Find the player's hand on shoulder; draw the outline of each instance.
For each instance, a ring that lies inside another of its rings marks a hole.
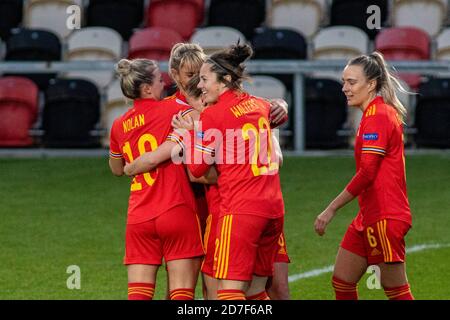
[[[187,115],[186,117],[183,117],[181,112],[179,112],[179,113],[173,116],[171,125],[176,129],[180,129],[193,130],[194,128],[194,122],[191,116]]]
[[[283,99],[270,99],[269,101],[271,105],[270,115],[270,119],[271,123],[277,124],[288,116],[288,106],[287,102]]]

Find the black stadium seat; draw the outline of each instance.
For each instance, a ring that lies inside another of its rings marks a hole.
[[[314,149],[321,148],[325,149],[334,148],[340,148],[348,146],[346,137],[338,136],[338,130],[342,129],[347,117],[347,104],[345,96],[341,91],[342,87],[340,83],[334,80],[329,79],[309,78],[305,78],[305,138],[306,140],[305,147]]]
[[[415,115],[415,125],[417,129],[416,142],[417,146],[422,147],[450,148],[450,78],[431,78],[429,81],[421,83],[419,90],[419,96],[417,100]]]
[[[254,59],[306,59],[307,53],[307,43],[304,37],[299,33],[295,31],[287,29],[265,28],[259,28],[253,38],[252,44],[255,52]]]
[[[0,39],[7,40],[10,35],[10,30],[18,26],[22,20],[23,4],[23,0],[2,0],[0,3]]]
[[[299,33],[293,30],[278,28],[258,28],[252,41],[252,45],[254,50],[254,59],[287,59],[291,60],[306,59],[307,55],[307,43],[304,37]],[[293,76],[289,74],[270,74],[273,76],[282,81],[288,90],[288,91],[292,91],[293,80]]]
[[[49,147],[94,147],[99,146],[99,138],[91,135],[90,131],[94,129],[99,120],[100,112],[100,97],[97,87],[92,83],[88,81],[79,79],[56,79],[51,82],[45,93],[45,103],[43,115],[44,144]]]
[[[133,29],[140,27],[143,21],[144,11],[144,0],[90,0],[87,9],[87,26],[102,26],[111,28],[115,30],[121,35],[124,40],[128,40],[133,32]]]
[[[208,26],[226,26],[234,28],[242,32],[247,39],[251,39],[254,33],[255,28],[259,27],[265,21],[266,9],[266,0],[211,0],[208,15]]]
[[[380,9],[380,28],[385,25],[388,14],[388,0],[361,0],[357,1],[351,0],[333,0],[331,8],[330,26],[341,25],[354,26],[359,28],[362,30],[373,40],[379,30],[378,28],[368,29],[367,24],[367,20],[374,12],[367,13],[367,8],[372,5],[377,5]]]
[[[5,60],[10,61],[57,61],[61,60],[61,44],[58,36],[48,31],[36,29],[30,29],[18,28],[12,30],[9,38],[6,43],[6,55]],[[24,76],[29,78],[37,84],[41,90],[45,90],[50,79],[55,77],[57,74],[47,73],[39,74],[22,74],[19,76]]]

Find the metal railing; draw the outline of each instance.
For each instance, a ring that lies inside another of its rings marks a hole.
[[[294,153],[301,153],[305,151],[304,115],[305,111],[304,90],[304,78],[306,74],[323,71],[331,71],[340,72],[345,66],[348,61],[340,60],[254,60],[247,63],[247,69],[250,74],[293,74],[293,100],[294,106],[293,137]],[[0,61],[0,73],[53,73],[84,70],[91,71],[96,70],[101,71],[114,70],[115,62],[103,61],[82,61],[60,62],[42,62]],[[435,75],[442,72],[450,73],[450,60],[446,61],[389,61],[389,63],[396,71],[408,73],[408,72],[419,73],[425,75]],[[167,61],[161,61],[159,64],[162,71],[167,71],[168,65]]]

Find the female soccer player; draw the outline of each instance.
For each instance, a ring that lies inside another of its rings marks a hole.
[[[218,172],[218,187],[220,195],[220,214],[216,231],[213,276],[219,280],[217,294],[219,299],[242,300],[247,299],[264,299],[268,298],[265,288],[268,276],[272,276],[275,257],[278,249],[278,240],[283,227],[284,208],[278,172],[278,163],[273,149],[269,117],[270,105],[265,100],[253,97],[242,91],[241,84],[244,77],[244,63],[252,54],[251,46],[238,44],[214,54],[206,60],[200,70],[200,82],[198,87],[202,90],[204,102],[210,105],[200,115],[201,128],[190,132],[190,145],[186,143],[186,148],[190,154],[187,158],[187,165],[192,174],[197,177],[203,175],[213,163]]]
[[[174,300],[190,300],[194,298],[194,291],[198,275],[198,269],[204,254],[198,221],[194,210],[195,206],[194,198],[183,166],[167,162],[152,171],[141,174],[133,178],[129,201],[126,231],[126,249],[124,261],[128,271],[128,299],[153,299],[157,272],[163,257],[166,263],[169,279],[170,298]],[[117,71],[120,77],[122,91],[126,97],[134,100],[134,107],[114,121],[111,131],[110,146],[110,168],[115,175],[122,175],[125,163],[146,152],[155,149],[164,142],[171,129],[170,123],[172,116],[180,110],[180,106],[164,101],[159,101],[164,85],[156,62],[145,59],[129,60],[123,59],[118,63]]]
[[[323,235],[327,226],[334,217],[338,210],[356,197],[358,197],[360,211],[348,228],[337,254],[332,282],[337,299],[357,299],[357,284],[369,265],[378,265],[381,272],[381,283],[389,299],[407,300],[413,299],[407,279],[405,267],[405,245],[404,238],[411,226],[411,214],[406,191],[406,185],[402,122],[407,111],[395,95],[395,87],[403,88],[389,71],[382,55],[377,52],[367,55],[363,55],[350,60],[343,72],[343,91],[347,98],[349,106],[360,108],[364,112],[357,134],[355,148],[356,174],[346,187],[315,220],[315,230],[319,235]]]

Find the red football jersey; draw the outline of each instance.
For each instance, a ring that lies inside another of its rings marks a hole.
[[[196,132],[192,131],[190,153],[187,157],[187,166],[194,176],[202,176],[211,165],[215,164],[218,174],[218,185],[221,199],[220,206],[220,215],[233,214],[251,214],[271,218],[276,218],[284,215],[284,204],[282,196],[278,169],[279,165],[272,144],[269,116],[270,106],[267,101],[239,92],[228,90],[220,96],[216,104],[208,107],[201,113],[199,125],[202,127]]]
[[[115,158],[124,158],[126,162],[130,162],[146,152],[154,150],[165,141],[172,129],[171,122],[173,115],[187,107],[178,103],[173,99],[158,101],[151,99],[139,99],[134,101],[134,106],[123,115],[116,119],[112,125],[110,141],[110,157]],[[170,209],[181,204],[186,204],[195,210],[195,201],[184,166],[175,164],[171,161],[166,161],[150,172],[138,175],[132,180],[129,200],[127,224],[133,224],[140,223],[156,217]]]
[[[395,109],[391,106],[384,103],[383,98],[378,96],[370,103],[363,114],[357,134],[355,145],[355,149],[356,171],[359,167],[362,153],[371,153],[383,156],[377,175],[372,185],[362,192],[358,198],[360,209],[360,216],[357,220],[360,220],[365,227],[385,218],[401,220],[411,224],[411,214],[407,196],[402,123]]]
[[[219,189],[217,184],[205,184],[205,195],[207,203],[208,209],[209,214],[217,214],[219,213],[220,205],[221,198],[220,197]]]
[[[177,90],[174,95],[174,96],[177,100],[177,102],[181,102],[187,105],[188,105],[188,103],[186,97],[182,94],[180,90]]]

